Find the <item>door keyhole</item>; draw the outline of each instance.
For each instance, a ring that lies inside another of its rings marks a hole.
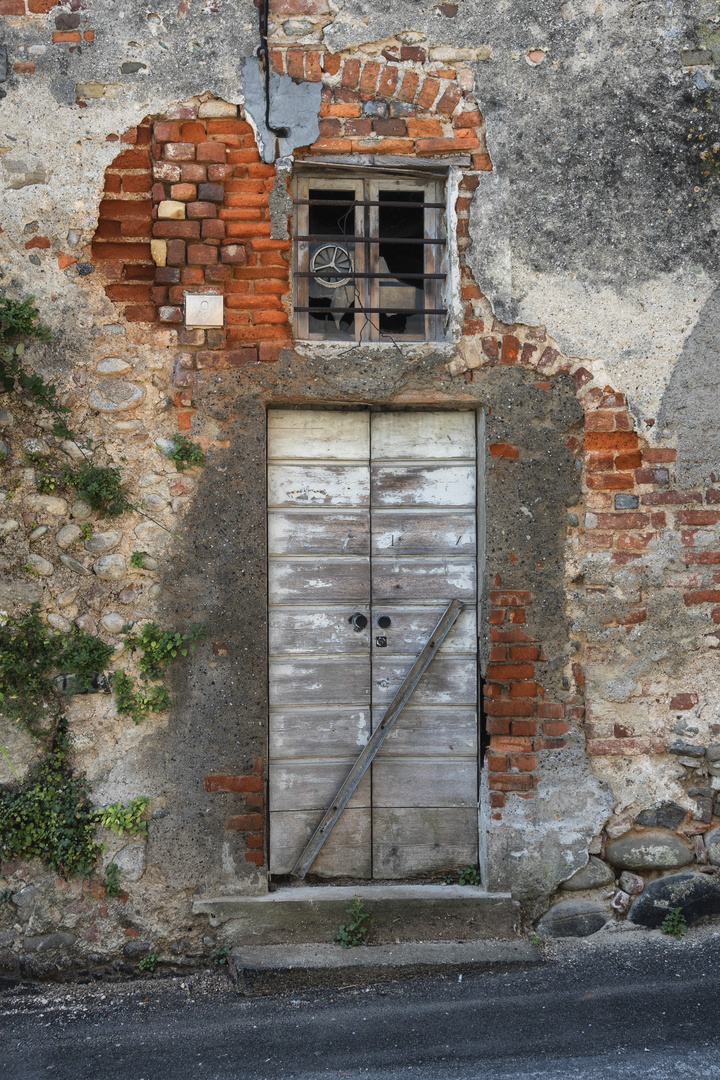
[[[348,621],[353,625],[355,632],[361,632],[368,625],[368,618],[362,613],[356,613],[350,617]]]

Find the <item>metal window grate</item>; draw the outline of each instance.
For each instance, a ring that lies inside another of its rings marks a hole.
[[[296,336],[312,340],[364,341],[437,340],[445,338],[448,309],[445,300],[447,238],[445,224],[444,183],[435,176],[354,170],[341,174],[303,173],[296,179],[294,197],[294,263]]]

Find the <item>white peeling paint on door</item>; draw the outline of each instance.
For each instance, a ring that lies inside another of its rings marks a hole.
[[[349,620],[355,613],[370,619],[369,413],[364,411],[271,410],[268,415],[269,673],[270,685],[269,759],[270,869],[275,875],[289,872],[370,734],[371,677],[369,629],[358,632]],[[371,778],[369,774],[355,793],[331,839],[315,861],[312,872],[324,876],[371,877]]]
[[[274,409],[268,416],[268,504],[270,631],[270,871],[276,874],[288,873],[356,758],[451,599],[460,598],[467,604],[311,868],[311,873],[330,877],[401,878],[477,862],[478,834],[476,474],[475,414],[438,411],[383,413]],[[358,631],[350,620],[357,613],[369,621]]]

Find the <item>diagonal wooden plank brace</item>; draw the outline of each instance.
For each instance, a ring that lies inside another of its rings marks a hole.
[[[381,721],[351,769],[329,808],[293,867],[292,875],[301,878],[305,876],[370,764],[439,648],[461,612],[464,603],[456,599],[450,602],[385,713]]]

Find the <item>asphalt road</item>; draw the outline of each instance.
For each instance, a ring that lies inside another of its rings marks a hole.
[[[239,996],[222,976],[208,975],[188,979],[69,987],[20,988],[0,994],[0,1075],[17,1080],[190,1080],[274,1080],[342,1077],[354,1080],[391,1080],[414,1077],[424,1080],[504,1080],[520,1076],[533,1080],[720,1079],[720,932],[692,941],[651,937],[593,945],[592,940],[556,950],[542,967],[447,976],[331,989],[311,989],[264,997]]]

